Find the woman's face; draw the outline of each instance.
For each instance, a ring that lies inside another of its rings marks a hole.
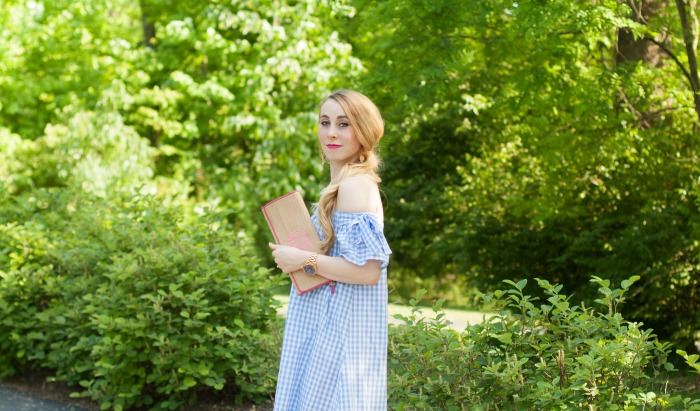
[[[331,164],[340,165],[356,160],[359,156],[361,150],[361,146],[352,127],[349,123],[346,115],[339,103],[332,99],[328,99],[321,107],[318,129],[318,138],[323,152],[328,160]]]

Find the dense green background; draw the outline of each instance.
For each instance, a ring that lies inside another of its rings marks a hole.
[[[0,11],[0,194],[3,206],[0,224],[0,281],[34,263],[24,254],[26,237],[42,242],[30,209],[42,210],[43,196],[70,193],[77,201],[103,201],[117,208],[127,195],[154,196],[157,208],[174,208],[184,222],[195,223],[213,211],[224,218],[226,229],[243,240],[264,266],[269,264],[267,227],[258,210],[265,201],[298,188],[311,203],[327,181],[315,144],[315,114],[319,100],[336,87],[356,88],[374,98],[386,118],[386,137],[382,146],[387,238],[394,252],[390,273],[393,300],[400,300],[426,286],[433,297],[447,297],[449,306],[472,306],[474,290],[494,290],[503,281],[539,278],[566,285],[574,301],[592,301],[598,288],[588,282],[592,275],[618,282],[639,275],[622,310],[626,318],[643,323],[664,339],[691,351],[700,329],[700,85],[697,71],[698,9],[696,0],[492,1],[251,0],[247,1],[83,0],[30,1],[8,0]],[[103,223],[103,208],[91,207],[96,227]],[[69,213],[74,205],[67,199],[58,206]]]
[[[697,2],[685,2],[685,14],[691,13],[691,44],[686,48],[677,5],[656,1],[517,1],[464,2],[460,1],[376,2],[358,2],[356,15],[340,26],[368,71],[359,79],[370,94],[376,96],[387,117],[389,136],[384,152],[386,159],[387,231],[395,253],[394,283],[398,288],[416,278],[435,278],[450,299],[456,288],[491,289],[503,279],[544,278],[575,290],[575,299],[590,299],[596,289],[588,284],[589,274],[618,281],[631,275],[642,276],[624,313],[688,348],[700,328],[700,274],[700,214],[698,208],[700,129],[700,100],[692,96],[699,91],[697,77]]]

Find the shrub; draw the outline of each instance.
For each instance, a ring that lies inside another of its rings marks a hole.
[[[274,389],[276,358],[279,337],[269,328],[277,313],[271,290],[278,284],[253,256],[252,246],[245,237],[229,231],[221,218],[214,213],[204,213],[195,223],[183,224],[180,210],[165,207],[151,197],[135,197],[118,204],[74,193],[38,191],[22,201],[25,212],[12,211],[17,222],[0,226],[0,290],[0,334],[11,338],[1,340],[0,365],[4,366],[4,376],[40,366],[54,371],[58,379],[83,387],[82,396],[88,396],[99,402],[103,408],[122,409],[145,407],[156,409],[174,409],[195,401],[197,392],[206,388],[234,393],[237,400],[261,401]]]
[[[74,187],[101,197],[108,197],[116,192],[129,192],[139,184],[144,191],[154,192],[152,157],[155,153],[146,140],[140,137],[133,128],[125,124],[120,114],[109,110],[81,111],[65,119],[64,123],[46,125],[45,134],[35,140],[24,139],[0,127],[0,183],[6,192],[13,195],[28,193],[38,188],[65,187]]]
[[[592,281],[598,283],[601,296],[596,302],[603,304],[608,312],[599,313],[583,304],[576,306],[569,303],[570,297],[560,294],[563,286],[537,279],[548,300],[535,306],[535,299],[523,292],[527,281],[506,281],[512,288],[482,296],[485,302],[498,308],[499,314],[458,332],[450,327],[440,312],[443,301],[439,299],[433,309],[440,314],[434,320],[417,317],[418,302],[424,291],[411,301],[415,309],[412,316],[397,316],[404,324],[390,328],[389,361],[389,378],[390,408],[404,410],[558,410],[580,409],[595,410],[700,410],[700,401],[667,391],[669,373],[677,370],[669,360],[670,348],[668,343],[659,342],[649,329],[642,329],[642,324],[625,321],[617,311],[618,305],[624,301],[624,294],[637,277],[623,281],[620,289],[609,289],[609,281],[594,277]]]

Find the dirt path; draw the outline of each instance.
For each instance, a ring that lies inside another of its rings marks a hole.
[[[70,394],[77,390],[60,383],[52,383],[46,382],[46,375],[37,374],[18,378],[0,380],[0,411],[100,411],[99,404],[86,398],[71,398]],[[200,403],[195,406],[181,409],[181,411],[272,411],[272,403],[256,405],[245,405],[233,406],[233,400],[227,401],[218,399],[214,400],[209,400],[202,398]]]
[[[87,409],[77,405],[51,399],[44,395],[40,395],[35,392],[31,392],[16,385],[10,385],[0,384],[0,411],[90,411],[98,409],[96,408]],[[61,396],[52,395],[55,398]]]

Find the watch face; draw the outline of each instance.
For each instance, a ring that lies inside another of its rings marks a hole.
[[[313,275],[317,272],[316,271],[313,265],[309,264],[303,267],[304,272],[308,275]]]

